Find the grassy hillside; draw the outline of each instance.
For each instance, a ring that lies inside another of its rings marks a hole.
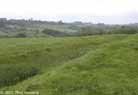
[[[39,91],[41,95],[137,95],[138,93],[138,85],[137,87],[138,79],[138,39],[138,35],[105,35],[101,36],[75,37],[51,38],[16,38],[0,39],[0,82],[0,90],[8,90],[15,91],[13,90],[26,91]]]

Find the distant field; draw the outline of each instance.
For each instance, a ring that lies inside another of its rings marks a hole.
[[[95,36],[75,37],[71,37],[53,38],[55,37],[47,38],[1,38],[0,41],[0,91],[6,91],[4,90],[13,91],[17,90],[22,91],[39,91],[41,95],[138,95],[138,38],[138,34],[132,35],[123,35],[119,34],[117,35],[103,35]]]

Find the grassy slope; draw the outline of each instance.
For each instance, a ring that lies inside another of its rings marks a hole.
[[[1,50],[0,63],[7,64],[31,64],[38,67],[41,72],[35,76],[18,83],[15,85],[1,88],[2,91],[6,89],[11,90],[25,90],[40,91],[41,95],[138,95],[138,85],[137,87],[138,80],[138,69],[137,71],[138,65],[138,35],[108,35],[106,36],[100,36],[73,38],[62,38],[32,39],[26,38],[28,39],[9,39],[1,39],[0,42],[1,43],[0,50]]]

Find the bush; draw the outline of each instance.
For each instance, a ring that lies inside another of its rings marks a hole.
[[[15,36],[18,37],[21,38],[19,37],[24,38],[28,36],[24,33],[20,33]]]
[[[83,35],[81,36],[86,35],[84,36],[91,35],[99,35],[107,33],[104,31],[104,29],[92,27],[85,27],[81,28],[81,29],[79,33],[79,35]]]
[[[113,34],[134,34],[138,33],[138,29],[135,27],[126,26],[122,26],[119,28],[113,29],[108,33]]]
[[[42,32],[42,33],[53,36],[57,37],[62,36],[68,36],[68,34],[64,32],[61,32],[56,30],[48,29],[44,29]]]
[[[24,64],[17,64],[19,65],[15,64],[3,64],[5,65],[1,65],[0,68],[0,87],[11,85],[16,84],[18,82],[26,79],[37,74],[39,70],[37,70],[39,69],[35,67],[30,65]]]
[[[86,35],[86,36],[89,35],[95,35],[110,34],[134,34],[138,33],[138,28],[137,27],[127,26],[120,26],[114,27],[110,28],[112,27],[108,28],[102,28],[98,26],[99,27],[94,27],[88,26],[90,27],[85,27],[81,28],[80,32],[76,33],[81,36]]]

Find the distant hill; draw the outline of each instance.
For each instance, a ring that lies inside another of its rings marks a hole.
[[[57,22],[43,21],[31,20],[23,20],[25,19],[20,20],[12,19],[8,20],[5,18],[0,18],[0,37],[47,37],[51,36],[55,37],[72,36],[83,36],[90,35],[113,34],[119,33],[124,34],[128,34],[128,32],[121,31],[123,30],[127,31],[129,27],[129,34],[133,34],[138,32],[138,24],[134,23],[135,24],[121,25],[107,25],[103,23],[94,24],[90,23],[85,23],[78,21],[71,23],[66,23],[61,21]],[[43,31],[48,30],[50,31],[45,32]],[[20,35],[23,34],[24,36]]]

